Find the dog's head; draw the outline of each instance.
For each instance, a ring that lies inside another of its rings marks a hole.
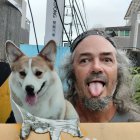
[[[46,89],[52,84],[55,79],[55,77],[53,74],[54,69],[54,65],[56,50],[56,45],[54,41],[49,41],[38,55],[39,56],[33,57],[29,57],[24,54],[14,43],[10,41],[6,41],[5,48],[6,46],[6,53],[9,63],[11,67],[12,73],[11,77],[13,78],[13,83],[16,88],[21,88],[21,93],[15,93],[18,94],[24,93],[24,95],[18,95],[18,97],[22,96],[29,105],[33,105],[36,103],[37,103],[38,98],[45,94]]]

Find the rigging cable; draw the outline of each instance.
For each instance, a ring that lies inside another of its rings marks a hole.
[[[28,2],[29,10],[30,12],[33,25],[34,32],[35,36],[36,43],[38,54],[39,52],[39,48],[37,38],[35,27],[33,16],[32,11],[29,0],[27,0]]]
[[[78,20],[82,30],[83,33],[84,31],[84,29],[82,25],[79,17],[77,12],[75,8],[75,6],[73,6],[75,14]]]
[[[60,12],[58,5],[57,0],[53,0],[55,1],[58,12],[60,19],[62,25],[65,33],[67,37],[68,41],[70,44],[71,46],[71,42],[67,33],[64,25],[63,22]]]
[[[70,38],[72,42],[72,34],[73,34],[72,29],[73,27],[72,28],[74,20],[73,15],[73,8],[72,7],[74,0],[72,0],[72,5],[70,1],[71,0],[69,0],[71,12],[72,17],[70,25]]]
[[[79,16],[78,15],[75,10],[73,9],[75,9],[74,6],[74,0],[72,0],[72,4],[70,0],[69,0],[70,6],[70,7],[72,10],[71,9],[72,13],[72,17],[75,28],[77,35],[77,37],[80,33],[79,32],[78,24],[76,16]],[[74,12],[74,10],[76,14],[75,16]],[[80,20],[80,19],[79,18],[79,20]],[[81,28],[82,28],[82,27],[81,26]]]
[[[80,34],[78,26],[78,22],[76,16],[76,15],[73,16],[74,20],[74,24],[77,35],[78,36]]]
[[[87,29],[88,28],[87,19],[85,8],[85,5],[83,0],[82,1],[82,3],[84,11],[85,18],[86,24]]]
[[[75,1],[76,5],[79,13],[82,21],[85,28],[85,30],[87,30],[83,17],[80,10],[76,0]]]

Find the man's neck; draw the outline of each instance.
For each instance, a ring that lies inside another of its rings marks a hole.
[[[78,100],[76,104],[76,108],[75,106],[77,113],[78,113],[80,118],[80,122],[108,122],[112,119],[116,112],[116,108],[114,104],[113,103],[113,102],[110,103],[107,108],[102,111],[93,111],[88,109],[84,107],[85,106],[81,104],[83,103]]]

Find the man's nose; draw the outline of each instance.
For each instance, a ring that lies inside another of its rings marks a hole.
[[[99,73],[97,72],[102,72],[103,70],[103,68],[101,62],[98,60],[94,60],[92,64],[91,71],[94,72]]]

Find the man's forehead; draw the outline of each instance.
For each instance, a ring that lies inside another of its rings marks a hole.
[[[91,45],[94,47],[103,47],[101,46],[107,47],[111,47],[111,49],[115,50],[115,48],[108,40],[101,36],[97,35],[91,35],[85,38],[79,43],[75,49],[75,50],[81,46],[84,46],[82,47],[86,46],[85,47]]]
[[[104,42],[94,42],[88,41],[90,42],[81,42],[81,44],[79,44],[73,53],[74,54],[78,55],[79,54],[95,53],[106,54],[116,54],[116,49],[114,47],[113,48],[111,44],[107,42],[108,43]]]
[[[89,36],[82,40],[75,49],[73,53],[73,57],[75,55],[83,55],[95,53],[95,54],[108,55],[113,55],[111,54],[115,55],[116,54],[116,50],[109,41],[104,38],[100,36],[99,36],[91,35],[93,36]]]

